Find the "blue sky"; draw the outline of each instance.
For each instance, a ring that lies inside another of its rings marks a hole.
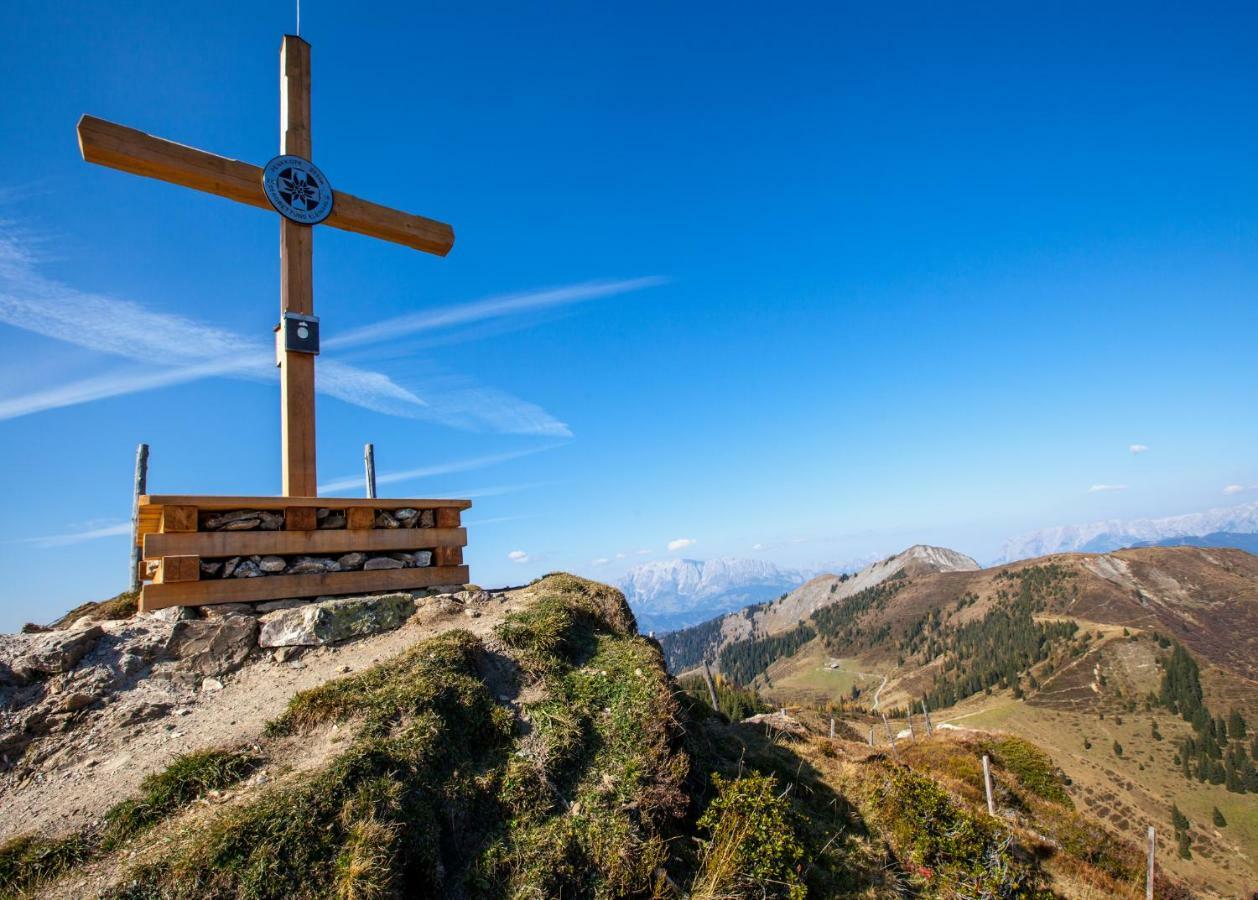
[[[1044,525],[1184,512],[1253,499],[1257,476],[1258,188],[1252,5],[1058,5],[1044,10],[851,4],[343,4],[306,0],[301,31],[314,47],[313,157],[337,188],[453,223],[458,242],[445,260],[327,228],[315,235],[315,294],[324,334],[318,419],[320,481],[357,495],[362,443],[372,440],[391,496],[471,496],[469,559],[476,582],[499,586],[563,568],[610,579],[639,560],[740,554],[796,565],[843,562],[927,539],[990,560],[1006,537]],[[278,315],[277,224],[272,213],[82,163],[73,126],[84,112],[260,165],[277,152],[279,38],[294,26],[291,3],[18,3],[0,7],[0,485],[8,512],[0,522],[0,628],[50,619],[72,604],[113,594],[125,584],[131,466],[137,441],[152,445],[151,489],[164,493],[276,493],[279,488],[278,392],[273,370],[256,360]]]

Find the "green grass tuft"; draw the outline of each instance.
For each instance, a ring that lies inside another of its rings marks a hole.
[[[110,809],[105,816],[106,823],[102,844],[106,850],[117,846],[210,791],[229,787],[252,773],[260,761],[257,756],[247,752],[224,750],[206,750],[186,754],[177,758],[164,770],[146,777],[141,784],[139,795],[124,801]]]
[[[91,857],[93,853],[91,841],[79,834],[51,840],[28,834],[15,837],[0,845],[0,896],[9,897],[22,895],[45,881],[55,878]]]

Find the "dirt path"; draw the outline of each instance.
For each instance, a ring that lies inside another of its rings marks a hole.
[[[180,696],[180,705],[150,721],[121,726],[109,719],[109,706],[77,725],[71,735],[51,737],[63,741],[23,782],[0,785],[0,841],[16,834],[33,831],[48,835],[60,834],[98,820],[111,806],[134,793],[145,776],[164,768],[178,754],[220,746],[246,746],[261,736],[265,724],[282,712],[293,694],[394,656],[421,639],[458,627],[483,636],[518,605],[518,595],[504,594],[465,610],[460,605],[420,611],[400,629],[333,647],[312,648],[296,660],[278,664],[267,654],[221,680],[223,689]],[[152,678],[162,679],[165,663],[155,667]]]

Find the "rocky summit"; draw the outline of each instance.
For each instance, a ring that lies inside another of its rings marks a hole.
[[[568,575],[552,575],[520,589],[488,592],[472,587],[137,614],[127,597],[78,609],[53,627],[0,640],[3,755],[0,788],[0,895],[67,898],[512,897],[696,898],[1130,896],[1142,890],[1143,852],[1078,809],[1067,775],[1030,742],[998,732],[944,730],[891,744],[866,742],[865,717],[800,706],[776,709],[719,674],[712,682],[673,679],[657,641],[642,636],[620,591]],[[979,761],[986,755],[998,786],[988,813]],[[1167,876],[1157,883],[1161,897],[1189,896],[1180,880]]]

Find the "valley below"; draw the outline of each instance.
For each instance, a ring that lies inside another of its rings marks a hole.
[[[782,598],[661,638],[674,671],[698,670],[705,658],[714,673],[756,692],[770,708],[833,717],[856,736],[886,750],[891,736],[900,752],[926,735],[925,702],[934,731],[966,735],[1006,734],[1027,739],[1050,754],[1074,802],[1121,837],[1141,843],[1150,824],[1158,830],[1158,862],[1208,896],[1248,896],[1258,885],[1258,778],[1254,770],[1258,716],[1258,559],[1238,549],[1151,547],[1100,554],[1060,554],[981,570],[932,548],[915,547],[852,576],[820,576]]]

